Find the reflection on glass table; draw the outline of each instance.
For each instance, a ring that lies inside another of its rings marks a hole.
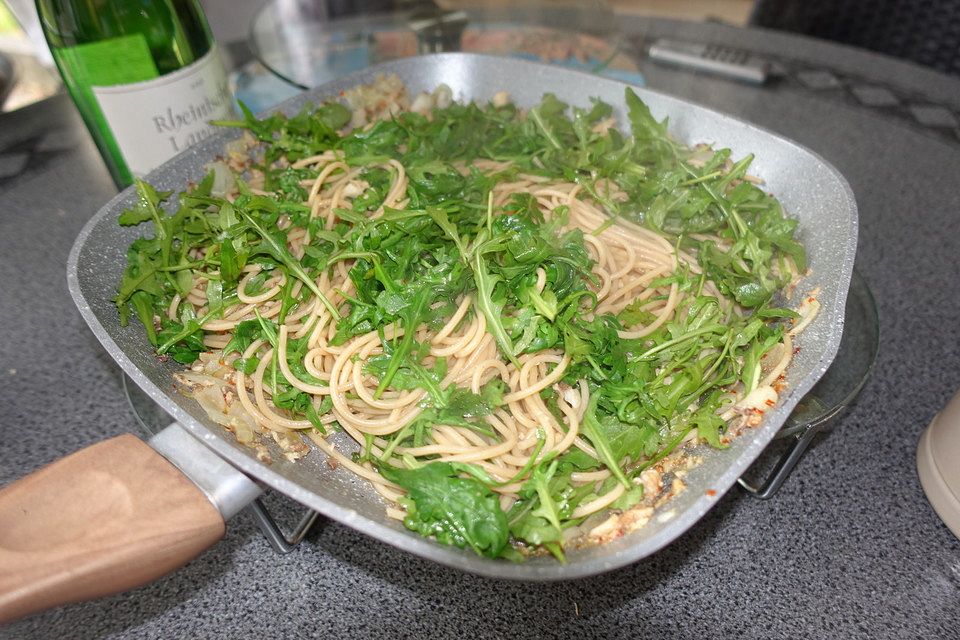
[[[349,3],[330,0],[272,0],[253,18],[249,44],[257,57],[271,72],[305,89],[387,60],[438,51],[462,51],[516,57],[551,63],[600,74],[634,84],[644,83],[634,58],[616,26],[612,10],[601,0],[579,2],[519,0],[515,2],[427,2],[412,0],[386,0]]]

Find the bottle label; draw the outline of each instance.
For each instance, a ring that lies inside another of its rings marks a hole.
[[[142,176],[191,145],[209,136],[214,130],[208,121],[233,117],[233,106],[225,71],[215,45],[203,57],[192,64],[176,71],[150,80],[128,84],[90,87],[131,172],[137,176]]]

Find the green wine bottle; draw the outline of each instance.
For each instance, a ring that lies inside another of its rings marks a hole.
[[[198,0],[36,0],[44,33],[65,83],[118,186],[123,187],[212,132],[208,121],[232,117],[233,105],[224,68]]]

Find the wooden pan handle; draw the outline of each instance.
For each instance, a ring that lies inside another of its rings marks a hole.
[[[64,458],[0,490],[0,624],[58,605],[95,598],[140,586],[186,564],[224,535],[225,522],[213,504],[188,478],[146,444],[132,435],[123,435],[92,446]]]

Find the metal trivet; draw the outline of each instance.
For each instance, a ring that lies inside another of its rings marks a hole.
[[[262,500],[258,498],[247,507],[247,511],[254,519],[263,534],[276,552],[283,554],[293,551],[304,538],[315,523],[320,514],[316,511],[309,509],[304,511],[297,525],[291,534],[285,534],[268,511]]]

